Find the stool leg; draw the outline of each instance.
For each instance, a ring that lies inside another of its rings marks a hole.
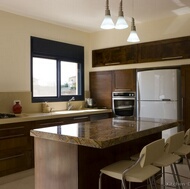
[[[177,179],[179,184],[178,187],[178,188],[182,189],[184,187],[182,187],[180,178],[176,164],[174,162],[174,167],[176,174]]]
[[[148,179],[150,184],[150,188],[153,189],[153,186],[151,178]]]
[[[173,177],[174,178],[174,182],[177,184],[177,187],[175,187],[180,189],[181,188],[180,185],[182,184],[179,181],[178,179],[176,179],[176,176],[177,176],[177,172],[175,176],[175,171],[174,171],[174,167],[175,167],[174,164],[170,165],[172,171]],[[174,167],[173,166],[174,166]]]
[[[156,189],[157,189],[157,186],[155,176],[152,177],[152,178],[155,188]]]
[[[162,167],[162,171],[163,179],[163,189],[165,189],[165,185],[166,187],[165,182],[165,169],[166,168]]]
[[[101,183],[102,177],[102,173],[100,173],[99,178],[99,189],[101,189]]]
[[[190,171],[190,163],[188,158],[186,154],[185,157]]]
[[[131,189],[131,182],[129,182],[129,189]]]

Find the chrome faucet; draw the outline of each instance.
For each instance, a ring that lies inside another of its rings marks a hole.
[[[71,101],[74,101],[75,99],[73,96],[67,103],[67,110],[72,110],[70,109],[74,106],[71,104]]]

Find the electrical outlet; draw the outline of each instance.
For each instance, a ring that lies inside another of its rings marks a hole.
[[[19,104],[21,104],[21,100],[14,100],[13,103],[13,105],[17,103],[15,102],[19,102]]]

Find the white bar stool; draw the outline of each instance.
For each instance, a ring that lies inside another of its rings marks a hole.
[[[164,154],[164,146],[165,144],[164,139],[159,139],[147,145],[142,149],[138,159],[136,162],[129,160],[118,161],[118,162],[112,164],[105,167],[100,170],[99,185],[99,189],[101,189],[101,185],[102,175],[104,174],[111,177],[116,179],[121,180],[122,186],[125,189],[126,189],[126,181],[129,182],[129,188],[131,188],[131,182],[134,182],[141,183],[147,180],[149,180],[151,189],[153,189],[153,184],[157,189],[155,180],[154,175],[160,171],[160,168],[159,168],[155,166],[151,165],[155,160],[159,158],[161,154]]]
[[[186,159],[189,170],[190,170],[190,163],[188,158],[187,155],[190,154],[190,145],[184,144],[184,142],[188,142],[188,137],[189,131],[186,132],[186,136],[184,133],[184,131],[180,131],[182,132],[179,132],[173,135],[166,140],[166,150],[169,154],[170,153],[176,154],[182,157],[186,157],[184,158]]]

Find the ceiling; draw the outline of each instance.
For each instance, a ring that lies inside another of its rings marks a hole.
[[[88,32],[93,32],[100,31],[100,26],[105,14],[105,0],[0,0],[0,10],[40,20],[83,31]],[[129,25],[132,16],[134,17],[137,23],[141,23],[154,20],[177,15],[190,14],[190,0],[123,0],[123,9],[125,17]],[[109,0],[109,5],[113,21],[116,22],[117,17],[118,13],[119,5],[120,0]]]

